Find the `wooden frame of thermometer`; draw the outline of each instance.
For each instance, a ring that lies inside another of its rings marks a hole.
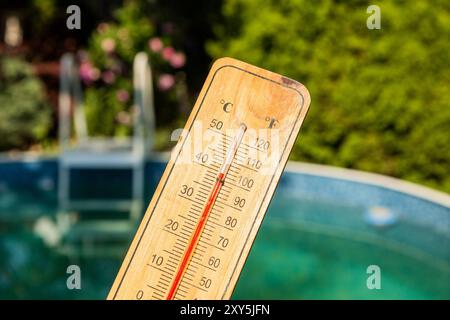
[[[231,295],[267,209],[310,104],[309,93],[303,85],[290,79],[231,58],[222,58],[214,63],[196,103],[169,161],[108,296],[108,299],[229,299]]]

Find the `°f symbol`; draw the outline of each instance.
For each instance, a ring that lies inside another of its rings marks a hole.
[[[266,117],[265,120],[269,122],[269,124],[268,128],[272,128],[276,126],[279,122],[278,120],[274,118]]]

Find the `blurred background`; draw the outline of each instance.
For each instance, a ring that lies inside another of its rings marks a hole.
[[[291,155],[289,164],[234,294],[234,298],[394,299],[399,298],[450,299],[450,109],[448,96],[450,85],[450,5],[448,1],[386,1],[222,0],[218,1],[126,0],[94,1],[19,0],[0,4],[0,299],[64,298],[71,299],[105,299],[137,225],[164,168],[171,147],[171,131],[183,127],[213,61],[227,55],[300,81],[310,90],[312,106]],[[81,266],[82,290],[68,290],[66,267],[72,264]],[[382,289],[369,290],[366,283],[368,265],[380,266]],[[378,4],[381,14],[381,29],[369,29],[366,24],[370,4]],[[71,30],[65,25],[71,14],[65,11],[74,3],[81,9],[81,28]],[[147,71],[143,97],[134,91],[133,74]]]

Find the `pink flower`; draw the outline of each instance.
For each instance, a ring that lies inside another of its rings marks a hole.
[[[91,75],[92,66],[90,62],[86,61],[82,61],[80,65],[80,71],[79,69],[80,74],[80,78],[86,83],[92,82]]]
[[[185,64],[186,58],[183,52],[178,52],[174,54],[173,54],[170,59],[169,61],[172,67],[176,68],[180,68],[184,66]]]
[[[120,111],[116,116],[116,120],[120,123],[125,125],[129,125],[131,122],[131,118],[130,114],[125,111]]]
[[[108,84],[112,84],[116,79],[116,76],[112,71],[108,70],[102,73],[102,78],[104,82]]]
[[[100,23],[97,27],[97,31],[98,29],[99,33],[103,33],[109,29],[109,24],[104,22]]]
[[[175,79],[172,75],[168,74],[162,74],[158,79],[158,87],[161,91],[165,91],[170,89],[171,88],[172,88],[175,83]]]
[[[91,79],[95,81],[99,79],[100,77],[101,72],[100,71],[98,68],[93,68],[91,71]]]
[[[160,38],[156,37],[152,37],[148,42],[149,48],[154,52],[160,52],[163,48],[164,47],[163,43]]]
[[[110,38],[106,38],[102,40],[101,45],[102,49],[107,53],[109,54],[113,53],[116,47],[116,43],[114,39]]]
[[[118,101],[124,103],[128,101],[130,96],[127,90],[122,89],[117,92],[116,97]]]
[[[174,48],[170,47],[165,47],[162,51],[162,56],[164,60],[169,61],[175,53],[175,52]]]
[[[89,60],[85,60],[81,62],[79,70],[80,77],[83,82],[87,85],[91,84],[98,79],[100,75],[100,71],[96,68],[95,69]]]

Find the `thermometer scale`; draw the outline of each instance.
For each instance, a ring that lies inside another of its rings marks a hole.
[[[307,89],[298,82],[231,58],[222,58],[215,62],[210,72],[184,129],[181,133],[166,168],[110,291],[107,299],[155,299],[159,300],[204,299],[229,299],[231,295],[267,209],[309,106],[310,98]]]

